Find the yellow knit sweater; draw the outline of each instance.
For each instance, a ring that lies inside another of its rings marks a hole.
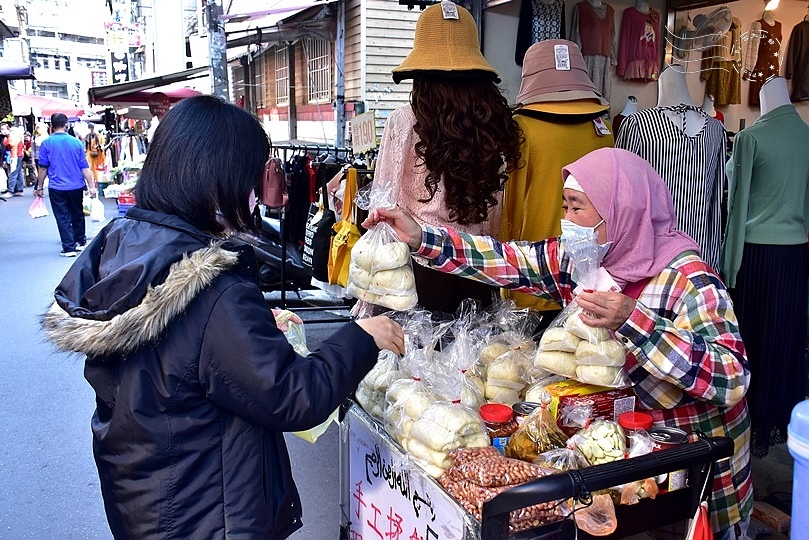
[[[599,148],[615,146],[613,134],[598,136],[592,120],[573,123],[568,115],[558,115],[560,122],[553,122],[517,114],[515,117],[526,139],[521,148],[521,167],[513,172],[506,184],[500,233],[500,240],[522,240],[537,241],[561,234],[563,180],[561,176],[561,169],[588,153]],[[513,299],[519,307],[532,307],[539,310],[559,309],[558,305],[551,301],[531,295],[504,290],[503,297]],[[527,105],[528,110],[537,106]]]

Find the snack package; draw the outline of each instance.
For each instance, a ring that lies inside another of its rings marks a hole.
[[[632,385],[623,368],[627,352],[623,345],[605,328],[588,325],[586,321],[588,317],[574,298],[560,313],[542,334],[533,366],[586,383],[615,388],[624,388]],[[588,230],[579,237],[565,242],[564,248],[572,260],[579,290],[620,290],[609,275],[601,266],[601,251],[597,243],[597,234]]]
[[[547,469],[551,469],[555,471],[566,471],[589,467],[587,460],[577,449],[565,447],[549,450],[540,454],[533,463]]]
[[[591,465],[595,465],[624,459],[626,451],[625,433],[618,423],[610,420],[596,420],[588,427],[580,431],[568,440],[567,447],[576,448],[581,452]]]
[[[390,225],[385,222],[379,222],[358,239],[351,251],[351,260],[346,293],[360,300],[399,311],[405,311],[414,307],[418,301],[409,247],[406,243],[400,241]],[[357,205],[366,210],[377,208],[393,208],[396,202],[388,188],[380,188],[372,191],[365,189],[357,196]]]
[[[532,462],[543,452],[557,448],[565,448],[568,438],[559,430],[555,420],[546,406],[540,406],[526,416],[519,428],[510,438],[505,450],[505,456],[512,458]]]

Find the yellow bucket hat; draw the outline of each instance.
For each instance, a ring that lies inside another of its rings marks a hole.
[[[405,79],[410,79],[421,73],[443,74],[447,75],[457,72],[475,72],[499,82],[499,74],[481,54],[476,23],[468,10],[449,1],[444,1],[439,4],[434,4],[423,11],[417,22],[412,50],[401,64],[392,70],[393,81],[398,83]]]

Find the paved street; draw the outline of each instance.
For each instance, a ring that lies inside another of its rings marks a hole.
[[[60,245],[53,216],[32,220],[26,212],[33,199],[29,187],[25,197],[15,197],[0,205],[0,305],[2,309],[2,348],[0,352],[0,540],[82,540],[111,538],[106,522],[91,449],[90,418],[94,408],[93,393],[83,378],[83,358],[55,353],[41,339],[37,316],[46,310],[52,300],[52,291],[74,260],[59,257]],[[338,487],[338,429],[333,425],[315,445],[287,436],[294,472],[304,503],[304,528],[291,538],[300,540],[337,539],[339,526]],[[338,324],[307,324],[310,347],[336,329]],[[103,199],[107,207],[107,216],[112,217],[116,211],[114,201]],[[97,231],[102,225],[88,221],[88,232]],[[306,319],[320,316],[307,314]]]

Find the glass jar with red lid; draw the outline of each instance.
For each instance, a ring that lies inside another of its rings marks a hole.
[[[486,431],[490,438],[493,446],[503,453],[511,435],[515,432],[518,426],[516,421],[515,421],[512,408],[506,405],[497,403],[489,403],[481,406],[479,413],[485,425]]]

